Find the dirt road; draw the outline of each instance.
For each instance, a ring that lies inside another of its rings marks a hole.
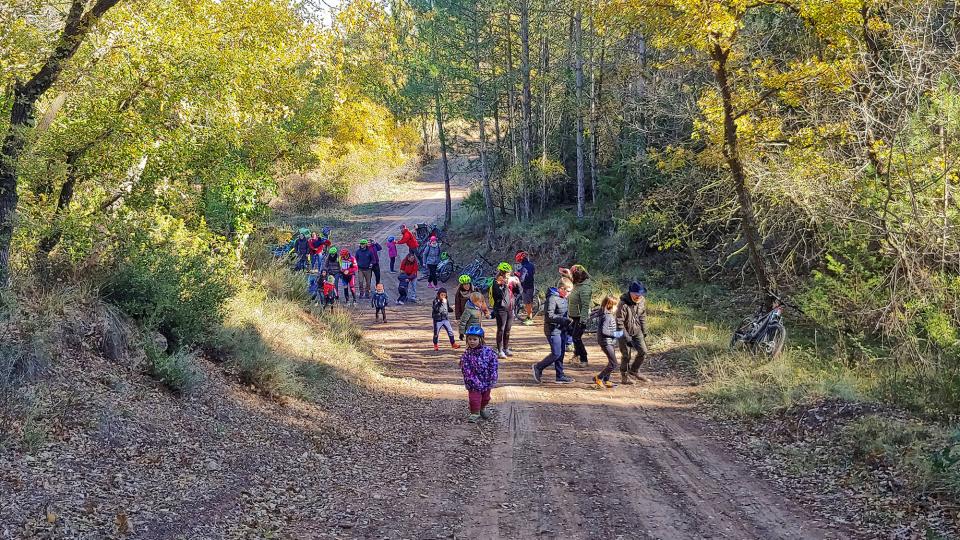
[[[514,358],[501,362],[500,383],[492,395],[497,417],[490,423],[476,426],[466,423],[466,398],[457,364],[458,355],[441,339],[442,351],[433,352],[429,302],[435,293],[420,282],[419,304],[389,308],[390,323],[375,326],[368,309],[357,315],[367,325],[369,338],[388,352],[385,381],[403,381],[403,392],[445,401],[454,418],[441,439],[429,442],[415,463],[401,463],[397,466],[427,472],[412,477],[413,521],[400,517],[405,535],[431,536],[441,529],[466,538],[838,538],[850,536],[817,519],[736,461],[722,441],[711,435],[703,419],[691,407],[690,388],[651,364],[653,383],[598,392],[587,385],[603,354],[591,343],[591,364],[588,370],[569,369],[578,382],[572,385],[552,384],[552,372],[545,373],[543,385],[533,384],[529,366],[548,352],[541,326],[513,326]],[[411,203],[399,215],[383,218],[373,236],[383,238],[398,231],[401,223],[430,222],[443,213],[443,192],[435,170],[410,193]],[[444,472],[467,466],[471,475],[461,483],[445,482]],[[385,286],[395,298],[396,276],[385,272]],[[496,326],[486,324],[491,340]],[[455,279],[449,280],[449,290],[455,290]]]

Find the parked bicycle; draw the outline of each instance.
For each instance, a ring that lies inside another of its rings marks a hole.
[[[437,268],[437,276],[440,281],[446,283],[455,271],[455,266],[453,261],[446,251],[440,253],[440,263]]]
[[[753,316],[745,318],[734,331],[730,341],[730,348],[735,349],[742,346],[754,354],[762,353],[770,357],[776,357],[781,354],[785,345],[787,334],[783,318],[783,308],[787,306],[800,311],[798,307],[787,303],[776,295],[770,292],[774,301],[770,309],[759,308]]]

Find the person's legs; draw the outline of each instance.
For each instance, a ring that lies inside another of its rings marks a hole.
[[[361,282],[361,297],[370,297],[371,293],[372,274],[372,270],[361,270],[362,281]]]
[[[513,309],[504,312],[504,321],[502,330],[503,336],[502,340],[502,345],[504,352],[510,349],[510,340],[511,330],[515,315]]]
[[[433,284],[431,285],[438,286],[438,278],[437,273],[438,265],[434,264],[430,264],[432,265],[428,265],[428,269],[429,273],[428,278],[428,283]]]
[[[442,326],[446,331],[451,345],[454,345],[456,342],[451,322],[447,320],[442,321]]]
[[[631,355],[631,351],[627,344],[627,338],[623,337],[618,340],[618,343],[621,355],[620,372],[625,378],[627,375],[629,370]]]
[[[588,354],[582,338],[585,329],[580,318],[573,318],[572,335],[574,347],[574,355],[578,357],[581,364],[586,364],[588,359]]]
[[[482,398],[482,394],[483,393],[471,390],[468,390],[468,394],[469,410],[471,414],[478,414],[481,409]]]
[[[634,359],[630,367],[630,372],[635,375],[638,374],[640,368],[643,363],[648,352],[644,337],[642,335],[637,337],[633,338],[634,352],[635,354]]]
[[[556,376],[558,380],[565,378],[563,362],[565,354],[565,344],[568,336],[565,332],[556,338],[556,349],[555,354],[557,358],[555,362]],[[554,348],[554,342],[551,340],[551,347]]]
[[[433,342],[435,346],[439,344],[439,332],[442,325],[442,321],[434,321],[433,326],[434,330],[433,335]]]
[[[395,269],[396,257],[390,257],[390,271],[391,273],[395,273]]]
[[[408,289],[407,298],[414,302],[418,301],[416,289],[417,282],[417,278],[415,275],[408,283]]]
[[[539,372],[541,372],[549,366],[554,364],[556,360],[556,355],[554,354],[555,348],[553,344],[553,340],[554,336],[547,336],[547,342],[550,347],[550,351],[545,358],[536,364],[535,365],[535,369]]]
[[[379,285],[381,282],[381,269],[379,264],[377,264],[373,266],[373,272],[375,280],[375,285]]]
[[[611,341],[605,340],[603,344],[601,344],[601,349],[608,359],[608,363],[600,373],[599,372],[598,378],[605,381],[609,379],[609,377],[617,367],[616,352],[614,345]]]
[[[505,328],[507,316],[506,312],[501,310],[495,312],[495,318],[497,326],[496,344],[496,348],[499,353],[503,351],[505,347],[504,342],[505,332]]]
[[[486,408],[490,401],[491,394],[491,390],[487,390],[481,393],[480,409],[482,410]]]

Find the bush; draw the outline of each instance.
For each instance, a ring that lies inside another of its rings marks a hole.
[[[148,372],[175,393],[183,395],[189,393],[195,389],[202,380],[202,376],[196,365],[196,351],[182,349],[172,354],[167,354],[151,343],[145,347],[148,363]]]
[[[122,222],[115,250],[114,268],[105,285],[106,298],[120,307],[129,315],[140,320],[148,327],[159,329],[176,344],[188,345],[198,342],[223,320],[225,303],[235,291],[235,277],[239,272],[239,264],[231,250],[216,251],[212,247],[219,241],[202,227],[197,231],[189,230],[184,222],[167,215],[152,213],[145,216],[132,215]],[[145,227],[136,223],[137,218],[149,224]]]

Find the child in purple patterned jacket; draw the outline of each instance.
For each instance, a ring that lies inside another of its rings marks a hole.
[[[491,391],[498,379],[498,355],[494,350],[484,344],[484,330],[479,326],[472,326],[465,331],[467,348],[460,361],[460,366],[463,374],[465,386],[468,392],[470,414],[467,420],[472,423],[477,423],[480,419],[489,420],[493,416],[487,408],[490,398]]]

